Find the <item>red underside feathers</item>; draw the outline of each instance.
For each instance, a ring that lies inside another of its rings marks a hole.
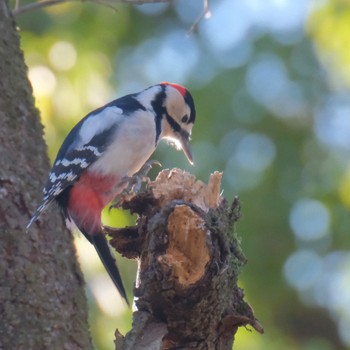
[[[69,196],[68,207],[68,211],[78,228],[81,229],[90,234],[98,234],[101,230],[101,212],[103,209],[118,193],[116,186],[118,184],[119,178],[115,176],[103,176],[87,172],[85,172],[71,190]]]

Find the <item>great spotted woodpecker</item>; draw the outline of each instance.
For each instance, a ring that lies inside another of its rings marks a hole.
[[[176,84],[164,82],[148,88],[141,92],[124,96],[109,103],[85,116],[70,132],[62,144],[52,168],[45,188],[42,202],[34,214],[27,227],[27,231],[52,201],[56,200],[61,209],[69,227],[74,224],[95,247],[105,267],[122,297],[127,301],[125,290],[115,261],[111,254],[107,241],[102,232],[101,213],[102,209],[124,190],[125,177],[130,177],[139,171],[152,154],[161,139],[170,139],[183,151],[192,165],[192,157],[189,143],[192,129],[195,119],[195,108],[192,96],[186,88]]]

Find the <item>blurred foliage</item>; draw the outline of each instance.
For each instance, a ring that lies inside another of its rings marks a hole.
[[[281,349],[326,350],[350,348],[350,214],[350,103],[349,99],[350,65],[350,3],[344,0],[313,1],[295,0],[244,1],[220,0],[210,2],[211,17],[200,22],[197,30],[189,34],[188,30],[202,11],[202,0],[178,0],[167,4],[130,6],[112,3],[115,9],[99,4],[72,2],[24,14],[17,18],[30,77],[45,128],[49,154],[53,159],[63,139],[73,125],[91,110],[118,96],[137,91],[160,81],[173,81],[187,86],[195,98],[198,116],[193,135],[194,169],[188,165],[184,156],[162,144],[154,156],[166,167],[183,167],[205,181],[213,170],[224,170],[224,195],[229,199],[240,195],[243,216],[237,227],[248,262],[239,281],[266,332],[263,336],[240,329],[234,346],[240,349]],[[112,339],[115,326],[125,333],[132,326],[130,313],[116,297],[116,292],[87,242],[77,238],[77,248],[88,284],[87,291],[90,302],[91,327],[98,350],[113,349]],[[123,226],[133,222],[127,213],[106,211],[104,218],[111,224]],[[135,274],[135,264],[122,260],[121,264],[130,296]]]
[[[348,68],[350,64],[349,37],[350,9],[348,0],[332,0],[327,2],[317,11],[311,16],[308,27],[318,50],[320,56],[323,61],[332,71],[332,75],[330,79],[337,86],[344,84],[350,87],[350,72]]]

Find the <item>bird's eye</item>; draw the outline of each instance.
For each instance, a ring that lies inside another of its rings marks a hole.
[[[188,115],[186,115],[182,117],[181,121],[184,123],[186,123],[188,120]]]

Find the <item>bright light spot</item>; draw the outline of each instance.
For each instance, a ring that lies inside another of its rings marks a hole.
[[[343,303],[343,294],[341,290],[339,290],[338,278],[339,274],[339,267],[346,256],[347,255],[336,251],[329,254],[323,258],[323,270],[321,274],[318,282],[315,286],[314,291],[314,298],[318,305],[329,309],[334,311],[338,306],[339,304]]]
[[[164,12],[169,6],[169,4],[167,3],[153,3],[145,4],[147,3],[143,4],[139,4],[135,6],[135,10],[136,9],[140,12],[146,15],[155,16],[160,14]]]
[[[343,251],[336,251],[327,255],[323,260],[323,270],[321,274],[320,279],[317,285],[315,285],[314,292],[315,298],[319,305],[328,309],[333,317],[338,320],[338,330],[341,337],[345,343],[350,344],[350,335],[349,331],[350,327],[350,253]]]
[[[97,271],[100,266],[101,263],[96,251],[91,243],[79,232],[78,232],[75,237],[75,238],[74,242],[77,250],[77,254],[80,262],[85,273],[86,272],[90,273],[93,271]]]
[[[121,297],[117,291],[109,276],[107,275],[100,275],[90,279],[89,281],[89,285],[96,300],[99,306],[104,313],[112,317],[118,316],[124,312],[125,305]]]
[[[248,31],[251,25],[251,20],[249,11],[243,1],[237,1],[227,0],[225,1],[213,3],[211,9],[213,16],[207,21],[202,21],[201,24],[202,33],[209,45],[208,45],[211,50],[215,52],[229,50],[240,42],[248,39]]]
[[[302,199],[295,203],[291,210],[289,219],[290,225],[294,233],[298,238],[302,240],[307,241],[318,239],[324,236],[329,233],[330,219],[330,215],[329,211],[325,205],[320,202],[316,200],[310,199]]]
[[[268,54],[263,54],[255,63],[250,66],[246,76],[246,82],[247,90],[256,101],[272,111],[276,116],[283,117],[291,117],[300,115],[304,109],[305,103],[303,95],[299,86],[288,79],[286,67],[280,58],[274,55]]]
[[[103,105],[111,99],[112,93],[112,89],[106,81],[103,76],[94,71],[89,73],[89,75],[85,77],[86,83],[85,81],[86,87],[86,100],[91,108],[96,108]]]
[[[251,55],[252,51],[252,46],[250,41],[243,40],[239,42],[233,47],[223,52],[219,55],[214,56],[222,68],[228,68],[226,69],[236,68],[246,64]]]
[[[283,89],[286,83],[286,69],[283,62],[277,56],[271,55],[265,55],[259,59],[259,61],[251,65],[247,73],[246,80],[247,89],[258,102],[269,105],[269,104],[273,103],[278,96],[280,91]]]
[[[275,157],[276,152],[274,143],[266,136],[262,134],[255,133],[251,133],[243,137],[241,141],[238,143],[237,148],[235,152],[235,157],[240,166],[250,171],[255,172],[263,172],[270,166],[273,161]]]
[[[225,172],[227,175],[227,180],[235,190],[244,189],[250,189],[258,185],[262,179],[262,174],[272,163],[275,157],[276,152],[274,144],[268,137],[262,134],[252,133],[243,136],[239,134],[236,134],[234,139],[230,140],[226,137],[222,144],[225,154],[229,151],[231,152],[231,156],[228,161]]]
[[[295,288],[302,291],[311,288],[317,282],[320,275],[322,271],[322,261],[320,257],[314,252],[309,250],[301,250],[292,254],[287,260],[284,266],[284,274],[289,284]]]
[[[96,300],[103,312],[111,316],[115,316],[121,314],[124,310],[123,306],[125,306],[123,301],[106,271],[102,266],[102,264],[93,246],[81,233],[77,233],[74,241],[84,277]]]
[[[48,67],[41,65],[38,66],[30,67],[28,75],[34,91],[34,95],[38,97],[43,96],[50,96],[54,93],[56,85],[56,78],[54,74]]]
[[[187,24],[188,26],[192,25],[202,12],[203,10],[203,0],[190,0],[192,1],[184,0],[179,0],[173,3],[173,4],[177,13],[181,20]]]
[[[202,55],[200,58],[200,64],[198,64],[194,65],[191,71],[190,76],[192,86],[205,86],[209,84],[212,79],[216,76],[217,72],[217,66],[210,55]],[[205,67],[205,69],[202,68]]]
[[[348,97],[334,96],[329,99],[324,107],[315,117],[315,125],[314,130],[316,135],[321,142],[329,146],[334,147],[342,148],[346,150],[350,150],[350,103],[347,101]]]
[[[185,82],[197,66],[199,58],[199,49],[196,40],[192,37],[187,37],[185,32],[179,31],[172,31],[163,37],[155,39],[147,40],[136,49],[126,50],[119,56],[119,71],[118,80],[126,84],[131,81],[134,86],[136,82],[142,81],[143,83],[139,86],[144,86],[144,82],[148,83],[152,83],[165,80],[170,81],[175,81],[181,84]],[[181,51],[177,49],[181,47]],[[129,67],[133,67],[132,71]]]
[[[213,14],[209,21],[202,21],[200,27],[205,38],[209,43],[211,48],[214,52],[226,50],[231,48],[241,41],[249,41],[253,34],[258,33],[262,36],[267,31],[278,38],[280,42],[290,43],[301,37],[302,30],[310,9],[309,2],[304,0],[264,0],[266,1],[252,0],[248,1],[240,0],[235,1],[229,0],[223,0],[223,1],[211,4],[210,8]]]
[[[272,31],[290,31],[302,26],[307,16],[309,9],[309,2],[304,0],[267,0],[263,1],[247,1],[247,7],[251,10],[254,21],[259,26],[268,28]]]
[[[343,306],[346,305],[350,306],[350,254],[343,254],[342,258],[338,266],[331,285],[333,297],[331,301],[333,305],[338,311],[343,312]],[[347,313],[350,317],[350,307],[347,311]]]
[[[204,18],[206,19],[210,19],[212,16],[212,12],[209,10],[205,13]]]
[[[64,76],[61,76],[57,87],[55,91],[55,95],[53,97],[52,102],[54,106],[55,112],[59,118],[60,118],[72,121],[72,118],[81,118],[81,103],[79,97],[79,93],[78,89],[74,88],[71,80]],[[74,101],[74,103],[71,102]]]
[[[184,82],[189,74],[191,73],[192,67],[196,66],[199,56],[198,49],[194,40],[185,36],[184,33],[174,31],[164,38],[158,43],[158,47],[153,56],[146,60],[145,65],[143,68],[148,76],[150,80],[158,76],[157,81],[161,80],[161,77],[166,77],[167,80]],[[181,50],[177,49],[181,46]]]
[[[75,65],[77,58],[77,53],[75,47],[70,43],[66,41],[57,41],[51,48],[49,52],[49,58],[50,62],[54,68],[58,70],[65,71],[71,69]]]
[[[328,309],[332,318],[338,321],[338,328],[339,334],[345,344],[350,344],[350,335],[349,331],[350,327],[350,253],[346,251],[335,251],[321,258],[315,251],[307,250],[299,250],[288,258],[284,266],[284,274],[289,284],[298,290],[301,294],[302,300],[307,303]]]

